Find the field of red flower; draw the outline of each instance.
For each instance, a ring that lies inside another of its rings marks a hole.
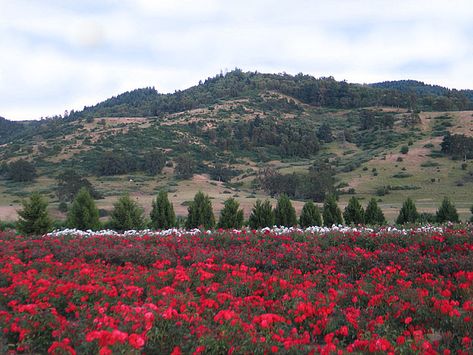
[[[24,237],[0,233],[0,353],[101,354],[193,354],[384,352],[434,354],[473,354],[473,230],[447,230],[441,231],[413,231],[405,234],[395,231],[334,231],[322,234],[301,232],[283,233],[244,231],[219,231],[211,233],[174,233],[164,236],[100,236]]]

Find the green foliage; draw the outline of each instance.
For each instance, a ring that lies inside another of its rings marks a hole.
[[[413,201],[411,198],[407,198],[407,199],[403,204],[396,222],[398,224],[414,223],[418,221],[419,217],[419,214]]]
[[[384,215],[382,211],[379,207],[375,198],[372,198],[369,202],[367,206],[364,214],[365,218],[365,224],[368,225],[382,225],[386,224],[386,220]]]
[[[282,193],[278,199],[277,204],[274,210],[275,224],[279,226],[285,226],[289,227],[294,226],[298,223],[297,222],[296,212],[288,196]]]
[[[470,212],[473,214],[473,204],[470,209]],[[473,222],[473,216],[470,218],[470,221]]]
[[[306,228],[312,226],[321,226],[322,224],[322,218],[319,209],[312,201],[307,201],[304,205],[301,212],[299,223],[301,227]]]
[[[60,201],[72,201],[82,188],[86,189],[92,197],[96,199],[101,198],[101,196],[94,188],[88,179],[80,175],[75,171],[71,169],[67,169],[62,172],[56,177],[57,184],[56,193]]]
[[[326,143],[329,143],[333,141],[333,136],[331,127],[326,123],[323,123],[319,128],[317,131],[317,136],[319,139],[320,140]]]
[[[364,211],[361,205],[356,197],[352,196],[349,201],[344,211],[343,216],[344,219],[346,224],[352,224],[356,225],[365,223],[364,220],[365,220]]]
[[[271,204],[269,200],[264,200],[266,201],[262,202],[258,199],[252,209],[249,219],[249,226],[254,229],[262,228],[267,227],[271,227],[274,225],[275,219]]]
[[[164,167],[165,163],[166,163],[166,159],[164,155],[161,151],[157,150],[159,151],[154,151],[146,153],[143,160],[142,169],[145,172],[150,175],[156,175],[160,173]]]
[[[457,134],[451,135],[448,131],[446,135],[445,135],[441,144],[441,151],[455,158],[465,159],[469,159],[473,158],[473,137],[466,136],[462,134]]]
[[[182,155],[181,155],[176,158],[175,173],[177,178],[182,179],[188,179],[192,177],[194,173],[195,169],[195,162],[192,157],[188,154],[184,154]]]
[[[68,214],[66,223],[69,227],[73,228],[77,228],[81,230],[89,230],[87,229],[95,230],[100,228],[99,216],[99,212],[93,199],[86,187],[82,187],[77,194],[73,201]]]
[[[47,210],[48,204],[41,196],[39,193],[35,192],[30,197],[29,201],[24,200],[22,203],[23,208],[18,212],[19,218],[16,224],[16,227],[19,232],[26,235],[41,235],[50,231],[52,223]]]
[[[238,229],[242,227],[244,218],[243,210],[239,208],[239,202],[232,198],[228,198],[224,203],[224,208],[222,209],[220,217],[218,223],[218,227],[221,228],[227,229],[231,228]]]
[[[204,194],[203,192],[199,191],[194,197],[194,199],[188,208],[188,215],[186,223],[186,228],[197,228],[202,226],[207,229],[212,229],[215,225],[215,218],[213,212],[211,201],[208,195]]]
[[[114,208],[111,214],[111,219],[110,223],[113,228],[117,230],[122,231],[133,229],[139,229],[143,228],[144,224],[143,215],[143,210],[136,202],[132,200],[128,194],[119,198],[119,200],[114,204]]]
[[[334,195],[328,195],[324,202],[323,211],[323,221],[325,226],[329,226],[341,224],[343,223],[342,213],[340,209],[337,204],[336,199]]]
[[[153,228],[158,229],[167,229],[176,226],[176,217],[174,211],[173,206],[169,200],[166,191],[160,191],[155,199],[152,203],[152,211],[150,212],[151,224]]]
[[[36,169],[33,163],[23,159],[20,159],[10,163],[7,170],[7,178],[14,181],[19,182],[30,182],[34,180],[36,176]]]
[[[409,147],[407,145],[403,145],[400,150],[400,153],[405,154],[407,154],[409,151]]]
[[[436,214],[436,219],[438,223],[451,222],[459,223],[459,217],[456,209],[454,205],[447,196],[443,200],[441,205],[439,209]]]

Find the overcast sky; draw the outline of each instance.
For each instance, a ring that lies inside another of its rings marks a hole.
[[[315,76],[333,76],[338,80],[362,83],[402,79],[415,79],[452,88],[473,88],[473,6],[470,0],[449,1],[423,0],[276,0],[58,0],[0,0],[0,115],[13,120],[32,119],[59,114],[72,109],[78,110],[128,90],[151,86],[164,93],[187,88],[210,76],[238,67],[245,71],[303,73]]]

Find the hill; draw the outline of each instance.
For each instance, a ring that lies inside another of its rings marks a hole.
[[[304,75],[246,73],[236,70],[206,80],[191,88],[171,94],[160,94],[153,88],[140,89],[122,94],[64,117],[21,123],[0,119],[1,139],[0,219],[13,219],[21,199],[36,189],[48,196],[55,216],[65,216],[59,210],[58,178],[66,171],[71,171],[88,180],[103,198],[97,202],[105,216],[119,195],[127,191],[149,210],[152,199],[160,188],[168,190],[178,215],[186,215],[188,203],[199,189],[211,195],[216,211],[220,209],[224,198],[233,197],[239,200],[248,215],[255,200],[286,192],[299,210],[306,199],[320,201],[327,192],[338,191],[342,207],[352,194],[366,201],[375,195],[391,222],[395,217],[401,203],[408,195],[414,197],[421,211],[433,213],[444,196],[450,196],[457,205],[463,218],[469,215],[468,209],[473,202],[473,167],[470,156],[459,151],[457,141],[467,148],[473,131],[472,104],[464,92],[441,88],[421,89],[424,84],[408,81],[404,82],[367,85],[351,84],[328,78],[316,78]],[[14,162],[24,160],[31,164],[37,174],[33,181],[17,181],[20,175],[11,173]],[[454,138],[449,150],[441,145],[447,135]]]

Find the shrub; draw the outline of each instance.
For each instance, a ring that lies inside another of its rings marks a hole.
[[[219,228],[229,229],[230,228],[238,229],[242,227],[244,217],[242,209],[239,209],[239,202],[232,198],[228,198],[224,203],[224,207],[221,212],[218,224]]]
[[[405,145],[401,147],[400,152],[402,154],[407,154],[409,151],[409,147],[406,145]]]
[[[408,198],[403,204],[398,217],[396,221],[397,224],[413,223],[417,222],[419,218],[419,214],[413,201],[411,198]]]
[[[156,229],[167,229],[176,226],[176,218],[175,213],[173,207],[168,198],[168,194],[164,191],[160,191],[155,199],[152,203],[152,210],[150,213],[151,222],[151,226]]]
[[[34,165],[30,162],[23,159],[19,159],[19,160],[12,162],[8,165],[7,174],[7,178],[16,182],[30,182],[34,180],[36,176],[36,169]]]
[[[52,223],[47,210],[48,204],[41,196],[39,193],[35,192],[30,197],[29,201],[22,201],[23,209],[18,212],[19,218],[16,224],[17,230],[21,233],[27,235],[41,235],[47,233],[51,229]]]
[[[359,201],[356,197],[352,196],[349,201],[349,202],[344,211],[343,216],[344,219],[346,224],[354,224],[356,225],[365,223],[364,222],[364,211]]]
[[[195,195],[195,196],[188,208],[188,215],[186,223],[186,228],[196,228],[202,226],[205,228],[210,229],[215,226],[215,218],[213,213],[212,206],[209,196],[200,191]]]
[[[92,229],[92,230],[100,228],[99,213],[94,201],[89,192],[87,188],[84,187],[79,190],[72,204],[67,217],[67,223],[66,223],[69,227],[76,228],[83,230]]]
[[[249,218],[249,226],[254,229],[262,228],[266,227],[270,227],[274,225],[274,215],[271,204],[269,200],[265,200],[264,202],[257,200],[252,210],[251,214]]]
[[[455,207],[449,199],[450,198],[446,197],[443,200],[441,205],[439,209],[436,214],[436,218],[438,223],[450,222],[454,222],[458,223],[459,221],[459,217],[457,211]]]
[[[340,209],[338,206],[334,195],[329,195],[326,199],[324,203],[323,210],[323,222],[325,226],[331,226],[335,224],[342,224],[343,222],[342,214]]]
[[[365,216],[365,223],[368,225],[381,225],[386,224],[386,220],[384,215],[382,211],[379,207],[375,198],[372,198],[369,202],[366,208],[364,216]]]
[[[302,209],[300,217],[299,223],[301,227],[306,228],[310,226],[321,226],[322,224],[322,218],[318,207],[311,201],[305,203]]]
[[[274,211],[275,219],[275,224],[281,226],[289,226],[287,227],[293,226],[297,224],[297,219],[295,210],[290,200],[287,195],[283,194],[278,199],[276,207]]]
[[[121,231],[133,229],[139,229],[143,228],[144,224],[143,215],[143,209],[139,207],[137,203],[131,199],[128,194],[119,198],[116,204],[114,204],[114,208],[111,214],[111,218],[110,225],[115,229]]]

